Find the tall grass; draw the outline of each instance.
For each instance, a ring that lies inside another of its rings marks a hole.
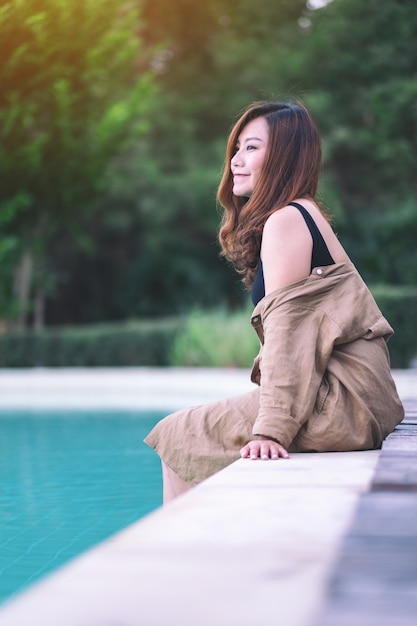
[[[170,351],[170,361],[173,366],[238,367],[249,368],[259,349],[259,341],[250,324],[250,309],[231,313],[223,309],[214,310],[209,312],[196,308],[189,314],[184,327],[176,336]]]

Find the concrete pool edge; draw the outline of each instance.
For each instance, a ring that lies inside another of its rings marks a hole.
[[[0,369],[0,409],[91,409],[164,410],[171,411],[196,404],[208,402],[230,396],[242,394],[253,389],[249,370],[242,369],[190,368],[158,368],[137,367],[133,368],[62,368]]]
[[[250,369],[184,368],[160,368],[134,367],[132,368],[44,368],[22,369],[0,369],[0,409],[121,409],[152,409],[172,411],[180,408],[244,393],[255,387],[250,381]],[[417,369],[406,370],[392,370],[400,398],[417,397]]]

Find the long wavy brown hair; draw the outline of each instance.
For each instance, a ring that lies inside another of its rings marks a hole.
[[[228,259],[239,273],[244,274],[243,281],[248,288],[252,285],[259,259],[260,247],[263,228],[267,219],[273,212],[282,208],[297,198],[307,197],[316,201],[317,188],[321,167],[321,143],[318,130],[309,112],[301,102],[255,102],[248,107],[235,124],[227,142],[225,169],[219,187],[217,197],[220,204],[224,208],[219,234],[221,254]],[[249,198],[234,196],[233,191],[233,177],[230,166],[241,132],[250,121],[262,117],[266,119],[269,131],[267,151],[264,163],[254,190]]]

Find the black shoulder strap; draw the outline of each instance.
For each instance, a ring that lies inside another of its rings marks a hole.
[[[295,207],[299,210],[303,217],[308,227],[313,239],[318,238],[318,239],[323,238],[314,220],[311,216],[309,212],[300,204],[296,202],[291,202],[288,204]]]
[[[322,235],[314,220],[308,211],[300,204],[296,202],[291,202],[288,204],[297,208],[302,215],[311,234],[313,242],[313,247],[311,267],[315,267],[319,265],[331,265],[335,263],[329,251]]]

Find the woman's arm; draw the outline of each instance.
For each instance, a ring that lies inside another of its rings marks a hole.
[[[261,253],[265,285],[265,295],[309,276],[311,268],[312,242],[311,235],[300,212],[294,207],[288,206],[272,214],[265,223],[262,240]],[[276,440],[258,434],[255,439],[251,440],[240,451],[242,458],[261,459],[266,459],[290,458],[287,450]],[[293,355],[288,354],[286,358],[290,359]]]
[[[265,285],[265,295],[309,276],[311,268],[312,246],[312,238],[301,214],[295,207],[288,206],[273,213],[268,219],[265,224],[262,237],[261,252]]]

